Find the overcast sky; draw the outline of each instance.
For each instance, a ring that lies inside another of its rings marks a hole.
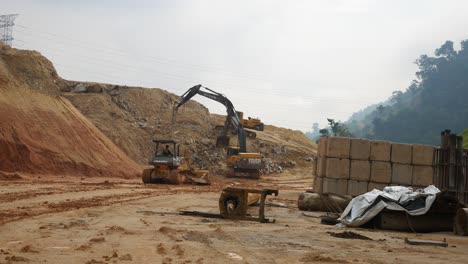
[[[316,122],[325,125],[327,117],[345,121],[354,112],[370,104],[385,100],[394,90],[404,90],[414,78],[415,60],[420,54],[430,54],[448,39],[457,42],[468,38],[468,0],[370,0],[240,1],[177,1],[83,0],[79,1],[53,0],[0,0],[1,14],[18,13],[14,34],[13,47],[37,50],[49,58],[54,64],[61,76],[68,79],[161,88],[179,95],[192,86],[200,83],[224,94],[248,116],[260,117],[265,123],[306,131]],[[211,112],[225,113],[223,106],[215,102],[198,98]]]

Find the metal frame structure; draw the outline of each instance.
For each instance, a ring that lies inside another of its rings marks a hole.
[[[451,130],[446,130],[441,133],[441,146],[434,151],[434,183],[439,189],[448,191],[447,192],[451,195],[457,198],[461,203],[468,204],[468,150],[463,149],[463,138],[455,134],[451,134]]]
[[[15,25],[14,21],[18,15],[19,14],[10,14],[8,15],[0,15],[0,40],[4,42],[6,44],[11,46],[12,42],[14,39],[12,35],[13,31],[13,26]]]

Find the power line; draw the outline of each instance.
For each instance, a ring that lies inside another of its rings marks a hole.
[[[87,49],[92,49],[105,53],[120,56],[132,56],[128,52],[110,47],[105,47],[99,48],[98,43],[93,43],[88,41],[84,41],[72,38],[68,36],[50,33],[49,32],[34,30],[34,31],[30,28],[23,25],[16,25],[27,30],[31,30],[30,34],[45,34],[54,37],[54,44],[58,41],[71,41],[72,45]],[[159,64],[176,66],[179,68],[187,68],[187,63],[183,64],[165,61],[159,57],[149,56],[138,57],[138,60],[145,60],[151,62],[155,62]],[[184,75],[165,72],[161,71],[156,71],[154,68],[149,70],[168,76],[182,79],[200,82],[204,82],[204,80],[197,80],[196,78],[184,76]],[[375,103],[375,99],[368,98],[370,100],[358,100],[342,99],[341,103],[371,104]],[[255,77],[253,78],[246,76],[239,76],[242,78],[260,81],[265,81],[270,83],[271,81],[266,80]],[[270,89],[261,88],[255,87],[248,90],[255,90],[270,91]],[[209,81],[219,86],[229,86],[224,83]],[[290,94],[284,92],[280,95],[292,96],[297,95],[293,92],[289,93]],[[339,101],[334,98],[330,99],[322,98],[323,101]],[[215,71],[213,72],[229,75],[230,73],[219,71]],[[210,72],[210,70],[202,69],[197,69]],[[125,67],[133,67],[131,66],[125,65]],[[85,45],[78,44],[83,42]],[[249,74],[240,74],[243,75],[251,75]],[[85,44],[93,44],[90,46]],[[68,47],[71,44],[67,44]],[[189,68],[193,70],[193,67]]]
[[[79,60],[89,64],[105,67],[109,70],[109,68],[122,71],[131,71],[136,73],[147,72],[152,74],[156,73],[160,77],[168,79],[194,82],[203,83],[205,80],[198,79],[193,77],[177,74],[173,74],[144,67],[138,67],[126,64],[119,63],[107,60],[91,57],[84,54],[64,53],[64,50],[52,50],[49,45],[45,52],[56,56],[70,56],[74,57],[74,60]],[[249,91],[244,91],[241,93],[256,96],[280,96],[299,97],[307,101],[322,102],[336,102],[346,104],[354,104],[371,103],[367,102],[354,100],[348,100],[337,98],[327,98],[321,97],[321,98],[302,95],[286,90],[269,94],[266,93],[250,87]],[[214,82],[210,80],[210,84],[216,85],[218,87],[230,89],[236,89],[231,84]],[[63,64],[59,65],[63,67],[71,67]],[[183,92],[183,88],[176,90]],[[112,79],[112,76],[108,75],[106,76]],[[244,88],[249,88],[244,86],[240,86]],[[22,47],[26,47],[23,44]]]
[[[150,60],[154,62],[166,65],[171,65],[179,67],[192,69],[209,72],[220,73],[248,79],[254,79],[258,80],[265,81],[261,76],[255,74],[234,72],[232,71],[226,71],[222,69],[215,67],[211,66],[197,65],[184,62],[182,63],[169,59],[156,56],[146,55],[143,57],[139,57],[139,59]],[[78,42],[86,45],[91,44],[91,46],[83,46],[87,48],[98,50],[102,51],[111,52],[118,55],[134,55],[127,52],[123,50],[110,47],[97,48],[102,44],[89,42],[77,39],[72,38],[68,36],[60,34],[56,34],[38,30],[22,25],[16,25],[23,29],[28,30],[33,33],[51,35],[49,36],[58,37],[64,40],[73,42],[75,44]]]

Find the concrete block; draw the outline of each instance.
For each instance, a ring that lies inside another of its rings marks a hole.
[[[314,189],[313,187],[314,192],[318,193],[322,193],[323,191],[323,178],[321,177],[315,177],[314,180]]]
[[[328,137],[320,137],[318,140],[318,156],[321,157],[325,157],[327,152],[327,141]]]
[[[348,159],[330,158],[326,158],[326,167],[325,176],[326,178],[339,179],[349,179],[350,173],[350,160]]]
[[[412,156],[412,164],[417,165],[421,165],[432,166],[433,163],[434,147],[430,145],[413,145]]]
[[[360,181],[348,180],[347,194],[354,197],[365,193],[367,192],[368,184],[368,182],[366,181]]]
[[[349,158],[350,150],[350,138],[340,137],[329,137],[327,140],[327,150],[326,157],[343,158]]]
[[[323,190],[322,188],[323,193],[332,193],[342,195],[347,195],[348,180],[341,180],[324,178],[323,181]]]
[[[392,173],[391,163],[389,162],[377,161],[371,161],[371,173],[370,180],[371,182],[387,184],[391,183]]]
[[[350,158],[353,160],[369,160],[370,156],[370,142],[369,140],[361,139],[351,139],[350,154]]]
[[[417,186],[422,186],[426,187],[429,185],[433,184],[433,170],[432,166],[413,166],[413,170],[412,185]]]
[[[392,179],[391,183],[394,184],[406,186],[410,186],[412,184],[412,180],[413,166],[411,165],[394,163],[392,165]]]
[[[386,186],[387,188],[388,184],[381,183],[369,182],[368,185],[367,190],[370,191],[374,190],[375,189],[380,190],[382,191]]]
[[[371,141],[370,154],[370,160],[375,161],[390,161],[391,148],[391,144],[390,142],[382,141]]]
[[[325,177],[326,175],[326,164],[327,158],[323,157],[318,157],[317,162],[317,171],[316,175],[320,177]]]
[[[366,160],[351,160],[350,178],[351,180],[362,181],[369,181],[370,177],[370,162]]]
[[[312,175],[317,176],[317,168],[318,160],[314,160],[316,161],[313,161],[311,170],[312,174]]]
[[[393,143],[391,145],[391,162],[393,163],[406,164],[411,164],[412,156],[412,145],[409,144]]]

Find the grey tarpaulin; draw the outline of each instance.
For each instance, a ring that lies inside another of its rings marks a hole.
[[[354,227],[361,226],[373,218],[384,209],[399,211],[405,211],[410,215],[424,215],[430,208],[440,190],[434,186],[430,185],[424,189],[413,191],[411,187],[395,186],[391,186],[385,187],[383,191],[377,190],[375,189],[367,193],[358,196],[351,200],[339,219],[344,225]]]

